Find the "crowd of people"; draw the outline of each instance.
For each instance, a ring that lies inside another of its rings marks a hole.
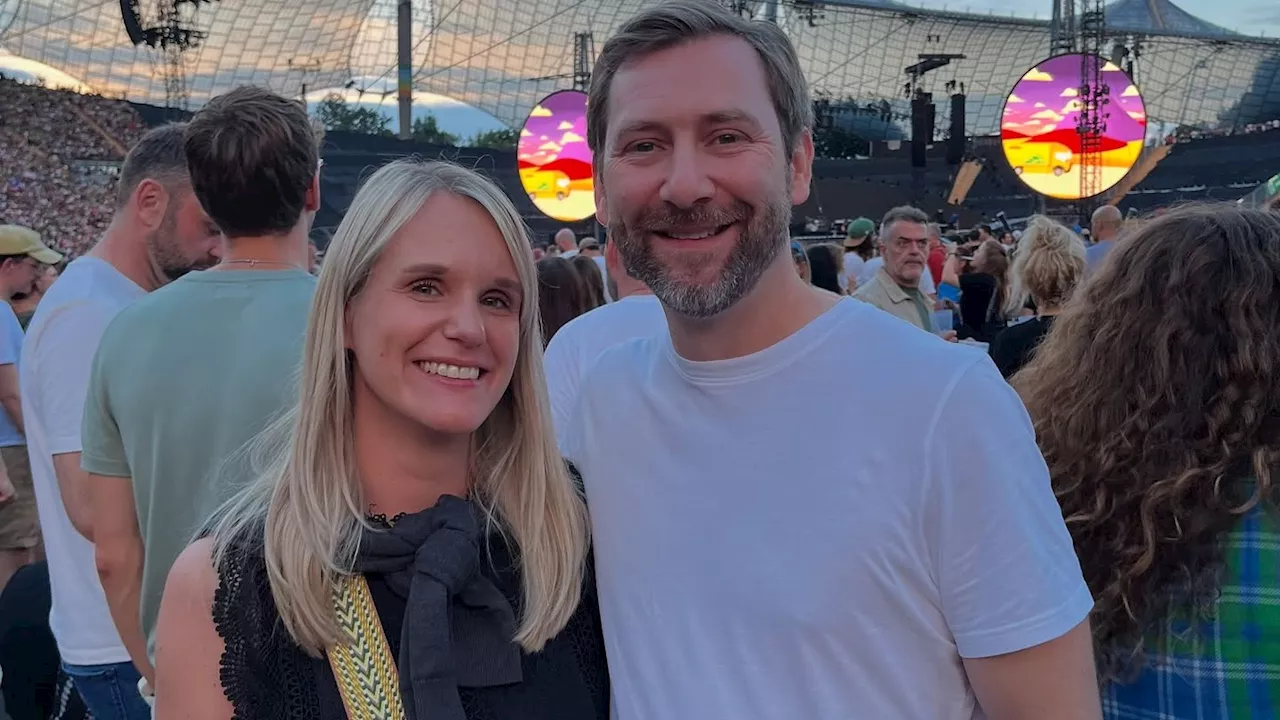
[[[75,258],[88,249],[104,231],[112,218],[115,180],[108,168],[78,167],[71,161],[120,161],[124,149],[133,146],[145,130],[145,125],[128,103],[70,91],[54,91],[0,77],[0,222],[33,228],[42,234],[45,242]]]
[[[396,161],[375,171],[358,190],[317,271],[308,233],[319,206],[320,143],[300,103],[245,86],[214,98],[187,122],[148,130],[124,157],[106,229],[49,284],[61,258],[36,227],[0,223],[0,359],[0,688],[12,719],[579,720],[730,719],[1093,720],[1272,719],[1280,689],[1280,617],[1274,604],[1280,543],[1280,216],[1230,205],[1193,205],[1135,221],[1104,205],[1088,221],[1091,241],[1052,218],[958,234],[910,206],[849,222],[842,243],[805,246],[788,236],[791,208],[806,202],[813,167],[812,104],[794,47],[776,24],[745,19],[708,0],[674,0],[641,10],[602,46],[586,108],[603,239],[559,232],[551,248],[534,248],[512,200],[483,175],[447,162]]]
[[[986,347],[1006,379],[1023,367],[1057,315],[1082,282],[1089,267],[1099,264],[1124,226],[1124,216],[1115,206],[1105,205],[1094,212],[1086,238],[1057,221],[1043,216],[1030,217],[1025,230],[997,229],[985,224],[963,233],[950,232],[917,208],[906,206],[891,209],[878,224],[864,217],[849,222],[843,246],[828,241],[804,246],[793,239],[790,252],[798,274],[814,286],[839,295],[851,295],[945,339]]]

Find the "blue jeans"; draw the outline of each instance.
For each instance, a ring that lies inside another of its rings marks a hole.
[[[76,689],[95,720],[151,720],[151,710],[136,688],[141,675],[130,661],[115,664],[78,666],[62,663],[63,669],[72,680]]]

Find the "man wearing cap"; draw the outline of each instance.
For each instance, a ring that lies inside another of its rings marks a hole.
[[[848,225],[847,236],[844,242],[844,271],[839,280],[842,289],[849,293],[856,290],[860,284],[874,272],[868,273],[865,268],[867,262],[874,257],[873,238],[875,227],[873,221],[861,216]]]
[[[63,255],[47,247],[33,229],[15,225],[2,225],[0,229],[0,300],[0,365],[0,455],[13,490],[13,497],[0,506],[0,589],[4,586],[17,569],[34,560],[40,543],[39,521],[25,437],[19,386],[18,362],[24,338],[22,327],[8,300],[16,294],[33,292],[37,280],[46,266],[61,262]]]

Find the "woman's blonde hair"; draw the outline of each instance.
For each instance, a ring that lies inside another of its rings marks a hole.
[[[510,537],[521,560],[523,598],[519,628],[514,640],[534,652],[563,629],[579,603],[588,542],[585,505],[556,448],[545,387],[537,296],[537,279],[521,217],[501,190],[474,172],[449,163],[406,160],[392,163],[374,173],[357,194],[330,244],[318,282],[307,328],[298,405],[260,439],[252,454],[262,459],[260,477],[220,511],[213,524],[214,560],[219,567],[233,547],[260,540],[273,597],[285,628],[300,646],[314,655],[344,640],[334,618],[332,594],[342,576],[351,572],[364,526],[366,505],[354,462],[351,389],[354,366],[344,340],[344,316],[349,303],[360,293],[385,245],[434,193],[445,192],[473,200],[486,209],[505,238],[523,288],[520,345],[511,385],[474,437],[472,497],[484,511],[489,527]]]
[[[1011,270],[1011,288],[1005,307],[1005,315],[1012,317],[1020,314],[1029,297],[1042,307],[1059,307],[1071,298],[1083,277],[1086,264],[1084,242],[1077,234],[1061,224],[1047,217],[1038,215],[1031,218],[1017,246]]]

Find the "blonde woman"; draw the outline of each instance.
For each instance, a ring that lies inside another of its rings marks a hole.
[[[1008,317],[1018,316],[1030,298],[1035,307],[1035,317],[1007,328],[995,337],[990,347],[990,355],[1005,378],[1009,378],[1029,362],[1035,349],[1051,328],[1054,318],[1074,293],[1085,273],[1086,255],[1084,241],[1068,228],[1046,217],[1036,216],[1031,219],[1018,244],[1011,270],[1011,289],[1006,300],[1004,314]]]
[[[156,715],[163,718],[502,720],[593,720],[607,717],[608,685],[597,607],[587,567],[588,531],[583,502],[555,448],[545,393],[535,273],[518,213],[499,189],[474,173],[449,164],[400,161],[377,171],[357,195],[326,253],[309,322],[297,410],[280,425],[287,436],[263,476],[216,519],[209,534],[188,548],[173,567],[160,613],[157,646]]]

